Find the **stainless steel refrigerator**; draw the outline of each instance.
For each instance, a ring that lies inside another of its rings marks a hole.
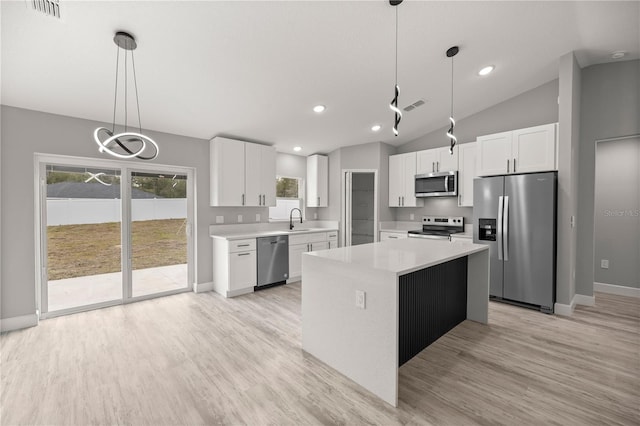
[[[476,178],[474,182],[473,233],[474,243],[490,245],[490,294],[491,298],[535,308],[546,313],[553,313],[555,299],[556,275],[556,220],[557,198],[557,172],[538,173]]]

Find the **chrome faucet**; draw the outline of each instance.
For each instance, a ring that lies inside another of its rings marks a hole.
[[[293,220],[293,214],[294,210],[298,210],[298,211],[300,214],[300,223],[303,223],[302,217],[302,213],[300,209],[298,208],[292,208],[290,212],[290,226],[289,224],[290,230],[292,230],[294,229]]]

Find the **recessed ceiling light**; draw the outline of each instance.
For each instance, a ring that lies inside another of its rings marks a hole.
[[[478,72],[478,75],[483,76],[485,76],[492,72],[492,71],[496,68],[492,65],[484,67]]]
[[[612,59],[620,59],[624,57],[625,56],[627,52],[623,51],[616,51],[612,53],[611,56]]]
[[[298,152],[302,150],[302,147],[298,146],[297,146],[292,149],[297,152]]]
[[[319,113],[321,113],[327,108],[323,105],[316,105],[313,109],[314,112]]]
[[[374,124],[371,128],[372,131],[377,132],[381,129],[381,126],[377,124],[375,126]]]

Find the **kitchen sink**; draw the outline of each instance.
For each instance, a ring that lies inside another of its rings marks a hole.
[[[309,231],[312,229],[308,228],[297,228],[299,229],[294,228],[294,229],[288,231],[290,232],[294,232]]]

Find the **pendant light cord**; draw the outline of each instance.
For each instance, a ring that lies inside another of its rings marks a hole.
[[[136,101],[138,120],[140,134],[141,132],[142,134],[141,125],[139,101],[137,84],[136,71],[135,64],[134,53],[135,52],[131,51],[134,82]]]
[[[395,15],[396,19],[395,26],[395,84],[397,87],[398,77],[397,78],[398,71],[398,6],[395,6]]]
[[[451,58],[451,112],[450,116],[453,117],[453,109],[454,89],[454,64],[453,55]]]
[[[116,61],[115,80],[114,101],[113,119],[112,126],[112,133],[115,134],[115,123],[116,119],[117,101],[118,78],[119,60],[119,55],[120,47],[116,44],[117,57]]]
[[[127,83],[128,78],[127,71],[127,53],[125,50],[124,76],[124,89],[125,87],[124,94],[124,124],[125,132],[127,132],[127,118],[128,114],[127,107],[128,102]]]

